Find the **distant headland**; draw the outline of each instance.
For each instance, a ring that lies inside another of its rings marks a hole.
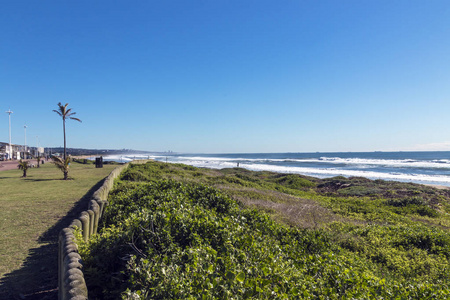
[[[105,155],[112,155],[135,154],[141,154],[158,153],[162,153],[160,152],[147,151],[128,149],[95,149],[75,148],[67,148],[67,153],[73,156],[82,156]],[[47,150],[51,150],[52,153],[60,153],[64,151],[63,147],[56,147],[52,148],[47,148]]]

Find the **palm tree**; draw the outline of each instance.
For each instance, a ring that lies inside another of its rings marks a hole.
[[[37,161],[37,168],[41,167],[40,166],[40,153],[38,152],[36,157],[35,157]]]
[[[52,157],[53,162],[59,170],[60,169],[64,174],[64,178],[62,179],[67,180],[68,178],[68,172],[71,159],[71,158],[69,155],[68,157],[64,159],[60,157],[56,156],[52,156],[51,159]]]
[[[29,161],[23,161],[21,158],[18,165],[19,170],[20,169],[23,170],[23,176],[21,177],[27,177],[27,171],[30,166]]]
[[[71,108],[66,108],[68,107],[68,103],[67,102],[64,106],[60,101],[58,104],[58,110],[52,110],[55,112],[61,117],[62,117],[63,123],[64,143],[64,155],[63,157],[65,162],[66,158],[66,138],[65,125],[66,119],[70,119],[82,122],[80,119],[73,117],[72,116],[76,114],[74,111],[73,113]]]

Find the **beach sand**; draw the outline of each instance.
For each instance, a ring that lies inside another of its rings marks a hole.
[[[439,185],[429,184],[425,184],[425,185],[433,187],[437,189],[450,189],[450,187],[448,186]]]

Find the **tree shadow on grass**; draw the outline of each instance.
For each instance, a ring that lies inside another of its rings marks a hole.
[[[38,179],[28,178],[29,177],[25,178],[22,180],[27,181],[39,182],[42,181],[58,181],[63,179],[56,178],[50,179],[52,178],[48,179]]]
[[[37,299],[57,299],[58,293],[58,237],[59,233],[63,228],[68,227],[74,218],[77,218],[82,211],[87,210],[89,202],[92,198],[94,192],[100,188],[105,179],[102,179],[83,196],[65,216],[58,221],[38,238],[38,242],[43,245],[39,247],[30,249],[28,256],[21,268],[4,275],[0,282],[0,299]]]
[[[57,178],[49,178],[45,179],[39,178],[34,179],[34,178],[27,177],[22,180],[29,181],[37,182],[42,181],[64,181],[62,180],[68,181],[75,180],[75,178],[69,177],[67,178],[69,179]]]

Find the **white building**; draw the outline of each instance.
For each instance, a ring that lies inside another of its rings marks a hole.
[[[25,146],[19,145],[11,144],[11,150],[9,144],[10,143],[0,142],[0,160],[12,159],[17,160],[21,159],[22,158],[28,158],[29,154],[27,156],[27,153],[31,153],[31,151],[30,147],[27,147],[27,152],[25,152]],[[44,151],[44,147],[40,147],[33,151],[36,155],[38,151],[42,157]],[[11,154],[12,157],[10,157],[10,152]]]

